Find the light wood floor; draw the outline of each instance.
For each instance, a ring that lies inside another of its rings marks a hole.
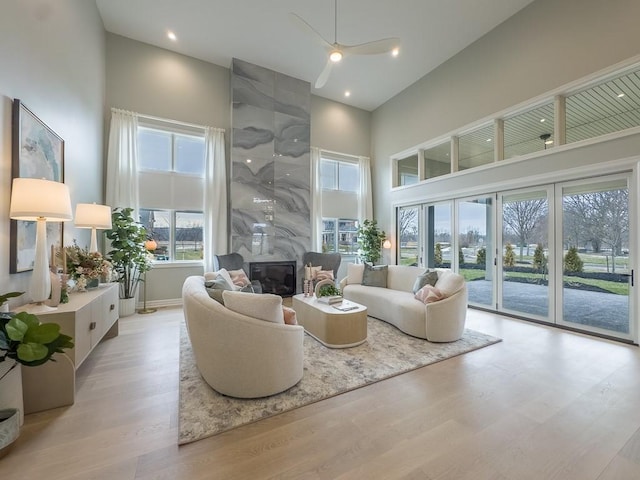
[[[469,311],[468,327],[501,337],[501,343],[201,441],[177,448],[177,430],[179,309],[166,309],[150,315],[136,315],[120,320],[120,336],[100,344],[79,371],[76,405],[27,416],[17,447],[0,464],[0,480],[173,479],[486,479],[631,480],[640,478],[640,349],[477,311]]]

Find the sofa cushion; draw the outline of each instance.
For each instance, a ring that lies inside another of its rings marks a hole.
[[[282,307],[283,313],[284,323],[288,325],[296,325],[298,324],[297,320],[297,316],[295,310],[292,308],[283,305]]]
[[[387,286],[387,277],[388,265],[381,265],[375,266],[365,263],[362,281],[362,285],[367,286],[386,288]]]
[[[232,270],[228,271],[230,277],[233,284],[237,287],[242,288],[250,284],[249,279],[243,269],[236,270]]]
[[[224,306],[224,302],[222,292],[226,290],[229,291],[231,290],[226,280],[219,274],[215,279],[211,280],[205,280],[205,287],[209,296]]]
[[[250,317],[275,323],[284,324],[284,317],[282,309],[282,299],[280,296],[271,294],[257,294],[224,290],[223,295],[224,305],[229,309],[236,312]]]
[[[363,276],[364,270],[364,264],[359,264],[349,263],[347,266],[347,284],[361,284]]]
[[[415,295],[415,299],[419,300],[425,304],[432,303],[446,298],[445,296],[437,287],[427,284],[417,291]]]
[[[437,271],[431,271],[427,270],[422,274],[417,277],[412,290],[414,294],[415,294],[426,285],[433,286],[437,283],[438,279],[438,275]]]
[[[451,296],[463,288],[465,281],[463,276],[448,270],[440,270],[438,273],[438,280],[435,286],[447,297]]]
[[[224,267],[219,270],[214,272],[206,272],[204,275],[205,281],[211,280],[215,280],[220,275],[227,283],[229,287],[229,290],[237,290],[237,289],[233,282],[229,273]]]

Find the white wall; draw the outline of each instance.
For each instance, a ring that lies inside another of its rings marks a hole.
[[[224,128],[227,145],[227,165],[229,164],[230,114],[230,73],[229,69],[116,35],[106,33],[106,86],[105,135],[108,135],[108,124],[112,107],[185,122]],[[326,149],[356,155],[370,155],[370,113],[336,102],[312,96],[311,105],[311,145]],[[149,273],[147,299],[155,304],[180,297],[183,281],[188,276],[202,273],[202,267],[160,267]]]
[[[9,213],[11,178],[11,103],[14,98],[18,98],[43,121],[65,140],[65,183],[69,185],[72,204],[103,201],[102,169],[103,133],[103,105],[105,88],[104,31],[95,3],[84,0],[3,0],[0,11],[0,155],[0,291],[26,290],[31,273],[9,274]],[[90,243],[88,230],[76,230],[70,222],[65,227],[64,240],[67,245],[76,237],[81,246]]]
[[[391,205],[395,202],[425,198],[434,193],[481,185],[488,182],[516,180],[522,176],[522,169],[505,164],[496,168],[432,181],[415,188],[391,192],[391,156],[426,141],[471,123],[632,57],[640,53],[640,32],[636,19],[640,17],[640,2],[628,0],[537,0],[530,5],[373,112],[371,133],[373,162],[374,208],[375,217],[385,231],[393,230]],[[614,142],[603,148],[581,150],[582,158],[555,162],[542,159],[532,161],[527,170],[568,168],[575,162],[602,162],[628,155],[637,145],[632,137],[621,143]]]

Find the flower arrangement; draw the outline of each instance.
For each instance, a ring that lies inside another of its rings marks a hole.
[[[65,247],[64,251],[65,265],[68,273],[71,278],[75,280],[78,291],[84,291],[89,283],[94,280],[99,280],[101,277],[110,275],[111,267],[111,263],[103,258],[102,254],[98,252],[91,252],[78,246],[75,239],[73,245]]]

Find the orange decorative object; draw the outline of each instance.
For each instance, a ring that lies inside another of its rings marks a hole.
[[[156,241],[152,239],[150,239],[145,242],[145,249],[152,252],[156,250],[158,245]]]

